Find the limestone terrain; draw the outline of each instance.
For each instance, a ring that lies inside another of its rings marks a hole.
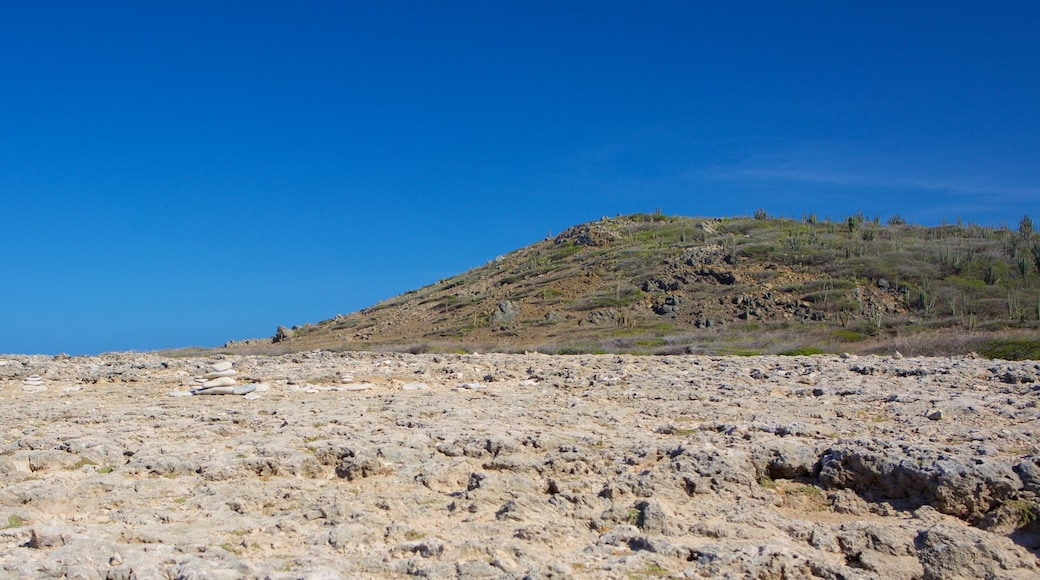
[[[742,357],[593,355],[340,353],[313,351],[273,357],[228,355],[176,359],[152,354],[113,354],[96,357],[0,356],[0,434],[0,576],[7,578],[581,578],[1035,578],[1040,576],[1040,406],[1040,364],[969,358],[908,358],[881,356]],[[228,372],[234,365],[236,385],[217,386],[249,395],[192,396],[201,375]]]

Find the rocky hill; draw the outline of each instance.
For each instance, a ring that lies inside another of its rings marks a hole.
[[[1040,358],[1040,342],[1034,338],[1040,325],[1040,239],[1027,216],[1016,229],[962,224],[928,227],[908,225],[896,215],[885,222],[858,215],[841,220],[777,219],[758,211],[754,217],[698,218],[640,214],[592,221],[490,261],[485,265],[355,312],[312,324],[279,328],[274,338],[227,343],[227,350],[241,352],[285,352],[319,348],[336,350],[601,352],[745,354],[902,351],[906,354],[963,354],[973,351],[1000,358]]]

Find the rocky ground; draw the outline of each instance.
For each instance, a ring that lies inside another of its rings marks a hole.
[[[422,355],[314,352],[276,357],[164,358],[144,353],[93,357],[0,356],[0,484],[0,576],[16,578],[378,578],[414,575],[436,578],[806,578],[1036,578],[1040,573],[1040,364],[981,360],[819,356],[757,358],[506,355]],[[200,377],[221,360],[233,363],[238,384],[258,384],[248,395],[190,396]]]

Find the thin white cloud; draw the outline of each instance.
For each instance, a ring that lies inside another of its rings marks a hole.
[[[971,197],[980,196],[1000,196],[1002,202],[1040,202],[1040,181],[1031,181],[1008,175],[996,175],[996,169],[989,167],[969,174],[967,163],[910,155],[899,158],[892,154],[837,152],[812,152],[800,151],[786,154],[773,154],[753,157],[739,164],[712,167],[703,176],[711,180],[734,182],[752,182],[773,181],[836,186],[854,188],[873,188],[921,190],[925,192]]]

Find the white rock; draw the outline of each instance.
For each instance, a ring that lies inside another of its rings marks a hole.
[[[168,393],[168,396],[175,397],[185,397],[192,396],[192,393],[187,391],[172,391]]]
[[[373,388],[373,384],[369,383],[358,383],[356,384],[352,384],[348,386],[342,388],[342,390],[347,391],[359,391],[368,390]]]
[[[228,377],[221,377],[214,379],[205,381],[202,385],[203,388],[221,387],[234,385],[238,382],[234,378]]]
[[[257,385],[254,383],[250,383],[235,387],[232,391],[232,394],[237,395],[245,395],[253,392],[257,389]]]
[[[476,383],[464,383],[456,386],[453,390],[475,390],[484,388],[484,386],[480,384]]]
[[[209,368],[211,372],[219,372],[229,370],[232,368],[233,364],[229,361],[220,361],[210,365]]]
[[[244,399],[249,400],[255,400],[260,398],[259,394],[255,393],[257,392],[253,392],[247,394],[243,396]]]
[[[401,390],[411,391],[428,390],[431,388],[424,383],[406,383],[401,386]]]
[[[210,379],[224,377],[228,377],[236,375],[238,373],[233,368],[228,370],[220,371],[213,371],[202,375],[202,379]]]

